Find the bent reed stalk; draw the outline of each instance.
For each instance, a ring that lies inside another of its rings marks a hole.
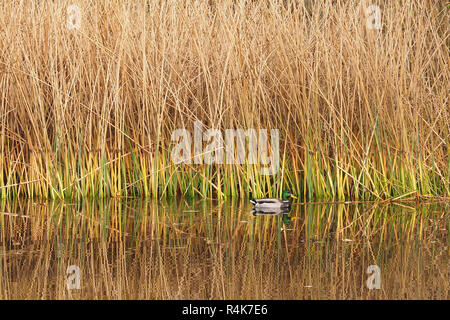
[[[382,29],[366,29],[365,3],[356,1],[174,1],[31,1],[20,0],[0,2],[0,197],[85,198],[144,196],[162,197],[179,195],[208,197],[275,196],[288,189],[301,196],[302,201],[321,200],[373,200],[397,198],[410,195],[449,197],[450,166],[449,153],[450,128],[448,102],[449,82],[449,12],[444,1],[377,1],[382,13]],[[207,128],[274,128],[280,131],[280,171],[274,176],[262,176],[257,165],[174,165],[170,157],[172,131],[181,128],[191,129],[197,119]],[[82,11],[80,30],[66,28],[68,5],[78,5]]]

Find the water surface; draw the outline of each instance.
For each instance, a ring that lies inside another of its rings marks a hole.
[[[178,201],[161,202],[130,200],[88,201],[77,203],[19,201],[0,203],[0,299],[449,299],[448,233],[450,228],[449,203],[379,205],[371,203],[355,205],[295,205],[287,215],[254,216],[247,202]],[[74,278],[79,269],[79,282]]]

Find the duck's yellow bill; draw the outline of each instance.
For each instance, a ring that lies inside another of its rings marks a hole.
[[[296,199],[298,198],[296,196],[291,194],[291,198]]]

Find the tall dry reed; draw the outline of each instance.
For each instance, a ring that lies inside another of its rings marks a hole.
[[[282,189],[289,188],[306,199],[389,199],[414,195],[449,196],[450,164],[449,155],[450,127],[448,101],[449,83],[449,12],[444,1],[375,1],[381,10],[382,29],[367,30],[366,2],[362,1],[197,1],[193,0],[137,1],[102,0],[98,1],[40,1],[18,0],[0,2],[0,197],[28,197],[73,198],[141,195],[159,197],[181,195],[224,198],[249,195],[278,195]],[[194,120],[200,120],[206,128],[276,128],[280,130],[281,168],[276,176],[262,176],[256,165],[174,165],[170,157],[172,131],[179,128],[192,129]],[[67,29],[68,5],[80,6],[82,14],[81,29]]]

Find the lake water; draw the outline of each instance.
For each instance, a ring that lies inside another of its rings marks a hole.
[[[449,299],[449,253],[450,203],[431,203],[418,205],[409,203],[383,205],[371,203],[352,205],[294,205],[289,214],[269,215],[253,215],[247,201],[218,203],[211,201],[185,201],[159,202],[129,199],[128,200],[88,201],[82,203],[21,201],[0,203],[0,299]]]

